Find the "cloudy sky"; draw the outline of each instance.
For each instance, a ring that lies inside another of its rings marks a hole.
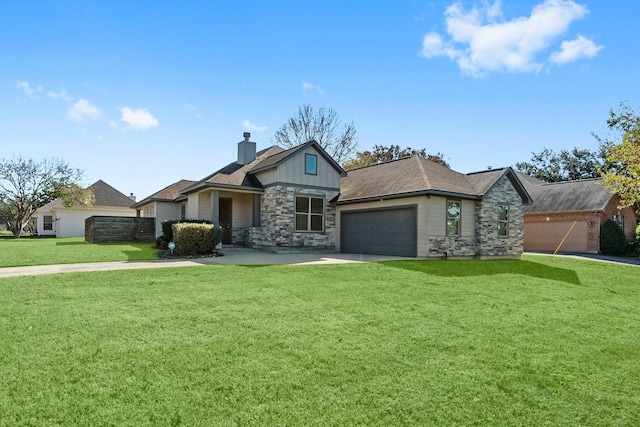
[[[442,153],[454,169],[463,172],[513,165],[544,149],[598,148],[591,132],[604,133],[608,111],[624,100],[640,111],[639,62],[640,4],[635,1],[556,0],[448,1],[433,0],[355,1],[122,1],[59,1],[3,2],[0,6],[0,138],[3,157],[19,156],[37,159],[55,157],[85,171],[87,185],[100,178],[126,194],[133,193],[140,199],[180,179],[200,179],[233,160],[243,132],[250,131],[259,149],[268,147],[276,130],[304,104],[334,109],[343,122],[354,122],[362,151],[377,145],[397,144]]]

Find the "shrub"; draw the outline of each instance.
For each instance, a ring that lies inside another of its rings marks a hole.
[[[174,252],[177,255],[208,255],[214,252],[215,246],[222,240],[222,227],[209,224],[187,223],[178,223],[173,225],[173,241],[176,245]]]
[[[191,219],[178,219],[176,220],[171,220],[163,221],[161,224],[163,235],[161,236],[165,243],[170,242],[174,240],[173,235],[173,228],[172,228],[174,224],[184,223],[197,224],[211,224],[211,221],[207,220]]]
[[[603,254],[616,255],[624,255],[627,250],[628,246],[625,234],[618,224],[611,220],[607,220],[600,228],[600,250]]]

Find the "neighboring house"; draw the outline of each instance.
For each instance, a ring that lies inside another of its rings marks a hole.
[[[490,170],[464,175],[440,164],[417,156],[407,158],[353,170],[342,180],[341,193],[336,202],[337,211],[338,249],[342,252],[397,255],[423,258],[470,257],[519,257],[523,250],[523,205],[532,201],[512,168]]]
[[[224,228],[223,243],[239,244],[278,252],[283,251],[319,249],[333,251],[398,255],[417,257],[518,257],[523,251],[523,204],[530,203],[531,199],[512,168],[498,169],[464,175],[429,160],[414,157],[345,172],[314,140],[287,150],[274,146],[256,153],[256,143],[249,141],[250,133],[244,133],[244,140],[238,144],[238,160],[194,183],[181,181],[135,204],[139,216],[156,216],[156,221],[181,218],[208,219]]]
[[[547,183],[522,173],[518,174],[533,199],[534,203],[525,207],[524,216],[525,220],[524,229],[525,234],[524,245],[525,251],[554,252],[562,242],[559,252],[573,252],[596,253],[600,252],[600,228],[603,223],[610,219],[620,225],[628,239],[634,238],[636,223],[636,215],[632,207],[618,209],[620,198],[611,191],[602,186],[600,178]]]
[[[136,210],[136,217],[150,217],[155,218],[155,229],[156,237],[162,235],[162,222],[169,220],[183,219],[187,218],[186,210],[187,204],[187,196],[182,194],[181,191],[188,187],[192,186],[197,181],[187,180],[183,179],[168,186],[146,198],[132,205],[131,208]]]
[[[62,199],[56,199],[50,202],[36,210],[37,222],[37,233],[41,236],[72,237],[83,237],[85,230],[85,220],[92,216],[134,216],[136,212],[129,207],[133,202],[132,198],[120,192],[100,179],[89,187],[94,193],[94,203],[90,207],[78,204],[71,207],[65,207]]]

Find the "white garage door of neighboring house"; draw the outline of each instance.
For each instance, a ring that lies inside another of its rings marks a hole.
[[[573,224],[573,222],[549,222],[524,223],[524,251],[535,251],[554,252]],[[575,225],[559,250],[559,252],[587,252],[587,228],[588,226],[586,221],[578,221]]]
[[[404,207],[402,208],[378,209],[355,211],[343,211],[341,215],[340,250],[344,253],[352,253],[386,255],[413,257],[417,257],[417,216],[415,207]]]

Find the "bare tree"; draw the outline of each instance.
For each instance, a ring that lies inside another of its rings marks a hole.
[[[272,143],[287,148],[291,148],[314,139],[337,163],[341,164],[353,157],[357,147],[356,129],[353,123],[342,124],[334,110],[321,107],[316,111],[311,105],[303,105],[294,116],[278,129],[272,139]]]
[[[13,232],[14,237],[19,237],[32,216],[38,208],[56,198],[61,198],[66,207],[76,204],[91,205],[94,199],[91,189],[84,189],[79,186],[79,182],[83,175],[82,171],[72,168],[60,159],[51,159],[39,161],[19,157],[8,160],[0,158],[0,220],[6,223],[9,230]]]

